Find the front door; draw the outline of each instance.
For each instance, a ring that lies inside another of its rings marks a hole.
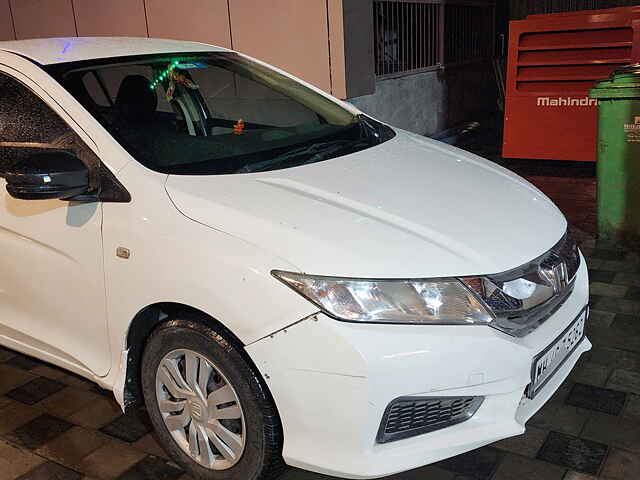
[[[97,202],[71,202],[59,200],[17,200],[6,192],[6,182],[0,178],[0,343],[60,365],[86,371],[101,376],[109,372],[110,358],[106,315],[101,226],[102,222],[102,205]],[[26,85],[0,70],[0,171],[8,171],[15,162],[44,149],[57,148],[73,152],[83,160],[97,158],[69,125]],[[91,168],[97,168],[98,162],[92,162]]]

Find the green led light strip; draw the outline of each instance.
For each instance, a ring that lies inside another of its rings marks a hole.
[[[153,90],[163,81],[167,78],[170,72],[179,64],[179,60],[174,60],[161,74],[157,76],[155,80],[150,84],[150,89]]]

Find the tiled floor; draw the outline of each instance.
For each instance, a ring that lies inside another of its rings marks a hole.
[[[597,477],[613,480],[640,480],[640,258],[638,254],[614,248],[596,248],[593,238],[595,219],[593,200],[595,180],[588,175],[575,174],[560,181],[552,172],[527,171],[528,165],[520,164],[520,171],[554,198],[577,226],[575,230],[589,259],[592,284],[592,313],[586,330],[595,347],[581,361],[557,393],[528,424],[527,433],[424,468],[391,477],[387,480],[586,480]],[[110,395],[82,379],[10,351],[0,349],[0,480],[73,480],[82,478],[183,480],[187,478],[167,457],[155,441],[144,413],[123,416]],[[320,480],[326,477],[290,469],[281,480]]]

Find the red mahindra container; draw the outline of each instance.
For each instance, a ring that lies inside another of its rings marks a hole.
[[[588,97],[588,91],[596,80],[603,79],[619,66],[640,60],[640,6],[542,15],[530,15],[524,20],[510,22],[503,152],[503,157],[584,161],[596,161],[597,101]]]

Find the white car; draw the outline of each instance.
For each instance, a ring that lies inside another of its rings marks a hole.
[[[388,126],[288,74],[239,53],[200,43],[128,38],[69,38],[0,42],[0,273],[0,344],[83,375],[113,392],[123,409],[145,404],[164,448],[196,479],[256,480],[275,477],[285,464],[329,475],[355,479],[376,478],[428,464],[525,431],[525,422],[549,399],[590,344],[584,334],[588,297],[587,269],[583,257],[567,233],[567,220],[547,197],[523,179],[486,160],[441,143]]]

